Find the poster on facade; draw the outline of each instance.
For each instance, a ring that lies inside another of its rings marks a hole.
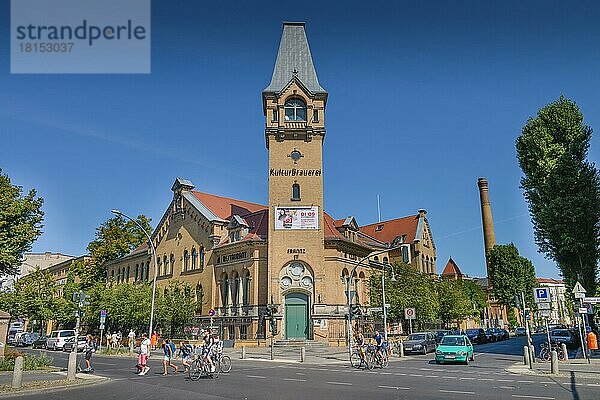
[[[275,207],[275,230],[292,230],[315,229],[319,229],[319,215],[317,206],[313,206],[309,207]]]

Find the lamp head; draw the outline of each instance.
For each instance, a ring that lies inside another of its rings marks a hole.
[[[120,211],[116,209],[112,209],[111,212],[118,215],[122,215],[122,211],[121,213]]]

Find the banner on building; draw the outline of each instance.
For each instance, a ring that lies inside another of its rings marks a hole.
[[[319,214],[317,206],[312,206],[310,207],[275,207],[275,230],[299,230],[310,229],[314,230],[319,229]]]

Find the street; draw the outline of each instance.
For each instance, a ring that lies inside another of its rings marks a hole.
[[[407,357],[403,359],[394,358],[387,369],[367,371],[353,369],[344,363],[318,365],[271,361],[240,360],[234,355],[232,372],[228,374],[220,374],[218,378],[192,382],[183,374],[162,376],[161,358],[157,355],[150,360],[151,369],[147,376],[135,376],[134,359],[95,356],[94,360],[97,375],[112,378],[106,383],[50,393],[41,393],[23,397],[27,399],[169,399],[189,397],[201,397],[205,399],[332,399],[336,398],[353,399],[435,399],[444,398],[527,399],[596,399],[600,390],[599,380],[585,380],[577,381],[567,378],[513,375],[504,369],[522,360],[520,353],[525,342],[523,336],[506,341],[476,346],[475,361],[469,365],[436,365],[433,361],[433,354]],[[55,365],[66,365],[66,352],[49,352],[55,359]],[[535,335],[535,342],[543,341],[543,335]]]

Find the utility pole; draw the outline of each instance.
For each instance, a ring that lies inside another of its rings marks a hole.
[[[526,331],[527,345],[529,350],[530,356],[530,360],[532,360],[531,364],[532,366],[533,362],[535,355],[531,350],[532,342],[529,326],[529,322],[527,318],[526,311],[526,306],[524,292],[521,292],[521,296],[523,309],[523,316],[525,324]]]

